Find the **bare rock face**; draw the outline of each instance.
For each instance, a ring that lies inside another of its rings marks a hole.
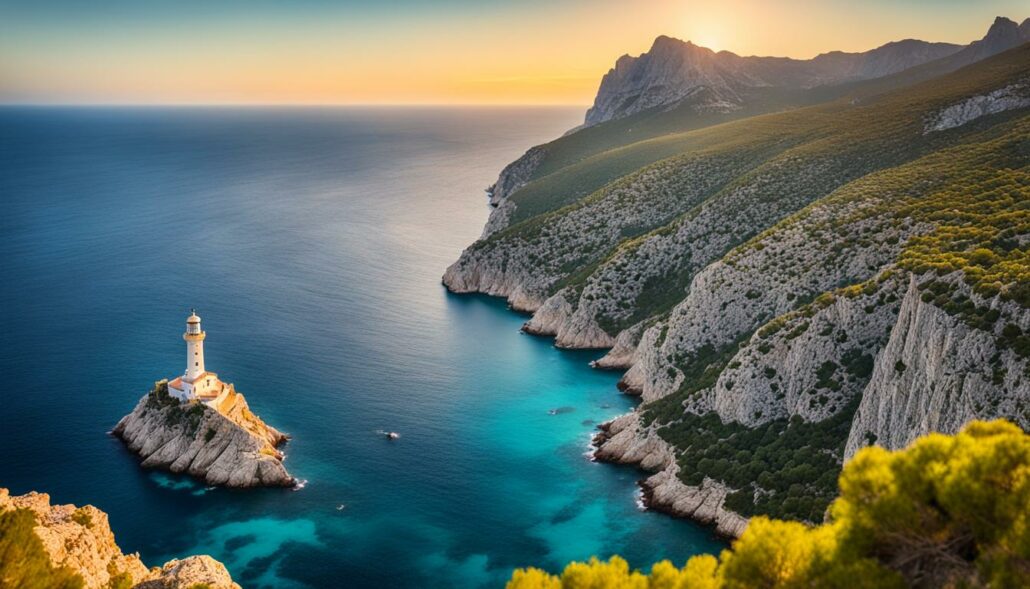
[[[1030,382],[1027,378],[1027,362],[1011,349],[1000,346],[998,334],[970,327],[960,318],[923,299],[914,279],[903,301],[889,340],[877,359],[870,382],[864,392],[847,441],[845,457],[850,458],[861,448],[873,443],[891,449],[903,448],[919,436],[932,432],[955,434],[967,421],[1007,416],[1025,429],[1030,427]],[[1002,318],[994,328],[1000,332],[1009,321],[1023,329],[1030,328],[1030,316],[1013,303],[982,299],[965,286],[957,276],[950,280],[968,297],[1000,312]]]
[[[973,96],[943,109],[931,117],[924,128],[924,134],[950,129],[964,125],[981,117],[1030,106],[1030,78],[984,94]]]
[[[500,174],[496,183],[487,189],[490,198],[490,204],[497,206],[509,196],[527,183],[546,155],[546,148],[542,146],[536,146],[531,148],[522,156],[505,167]]]
[[[39,538],[54,567],[67,567],[80,576],[86,589],[102,589],[110,586],[114,579],[129,579],[131,587],[139,589],[186,589],[201,583],[213,589],[240,589],[222,564],[208,556],[191,556],[182,560],[172,560],[161,568],[147,569],[137,554],[123,554],[116,543],[106,513],[92,506],[51,505],[49,494],[33,492],[12,498],[7,489],[0,487],[0,512],[21,509],[30,510],[38,521],[34,531]]]
[[[136,589],[167,589],[190,588],[200,585],[206,584],[215,589],[219,588],[236,589],[240,586],[233,582],[226,568],[223,564],[207,555],[191,556],[181,560],[171,560],[154,573],[156,577],[137,585]]]
[[[155,389],[142,398],[133,411],[119,421],[112,433],[123,439],[131,450],[143,459],[142,465],[147,468],[160,468],[176,473],[187,473],[210,484],[230,487],[291,486],[296,482],[282,464],[283,454],[275,448],[287,440],[286,436],[268,425],[251,412],[243,395],[232,391],[213,408],[200,403],[182,403],[167,394],[167,382],[156,383]]]
[[[649,51],[637,57],[623,55],[603,78],[593,106],[586,115],[587,126],[627,116],[653,108],[666,108],[685,103],[698,112],[730,112],[744,107],[758,90],[773,87],[805,88],[880,77],[956,53],[963,46],[912,40],[899,41],[862,53],[831,52],[806,60],[771,57],[743,57],[727,51],[720,52],[665,36],[659,36]]]

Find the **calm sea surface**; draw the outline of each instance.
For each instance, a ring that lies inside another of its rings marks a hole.
[[[193,553],[207,553],[224,562],[243,587],[418,587],[499,585],[517,565],[557,568],[568,560],[620,553],[638,567],[664,557],[681,564],[688,556],[721,548],[706,530],[637,508],[636,470],[592,463],[584,456],[594,426],[632,406],[614,387],[618,375],[589,370],[594,353],[557,351],[549,340],[519,334],[522,318],[493,298],[449,295],[438,282],[444,270],[479,233],[488,213],[482,189],[522,151],[580,122],[582,109],[122,109],[0,108],[0,297],[5,337],[0,359],[0,486],[49,492],[57,503],[94,504],[109,513],[120,546],[152,565]],[[237,386],[264,420],[295,437],[285,448],[288,470],[307,484],[300,490],[210,490],[186,478],[145,471],[108,431],[158,379],[183,372],[184,320],[191,305],[204,319],[207,367]],[[402,439],[391,443],[375,433],[382,429],[399,431]]]

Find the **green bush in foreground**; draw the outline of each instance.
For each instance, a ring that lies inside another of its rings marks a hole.
[[[36,517],[30,510],[17,509],[0,513],[0,588],[37,589],[80,589],[83,585],[83,578],[66,568],[54,568],[39,538],[35,533]]]
[[[515,570],[507,589],[716,589],[829,587],[833,588],[976,587],[1016,588],[1030,585],[1030,437],[1013,424],[1002,421],[970,423],[959,435],[929,434],[903,450],[892,452],[873,446],[862,450],[845,467],[840,478],[841,495],[831,505],[828,523],[818,526],[754,517],[744,534],[717,558],[705,554],[691,558],[681,570],[665,560],[654,565],[648,575],[632,570],[621,557],[569,564],[559,577],[534,568]]]

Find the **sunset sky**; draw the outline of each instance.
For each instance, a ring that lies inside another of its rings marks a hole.
[[[380,0],[376,1],[260,0],[0,0],[0,103],[279,104],[590,104],[600,78],[621,54],[646,52],[656,35],[665,34],[736,53],[807,58],[828,50],[862,51],[902,37],[965,43],[982,36],[997,14],[1020,21],[1030,14],[1026,1],[832,0],[510,0]]]

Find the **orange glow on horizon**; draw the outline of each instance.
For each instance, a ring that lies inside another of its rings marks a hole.
[[[591,104],[601,77],[621,54],[642,54],[661,33],[715,49],[746,55],[774,55],[807,58],[828,50],[861,51],[904,37],[965,43],[981,36],[1006,3],[978,7],[956,2],[945,7],[891,8],[872,2],[857,8],[836,2],[815,3],[793,0],[775,5],[755,0],[691,1],[656,0],[633,2],[598,0],[584,4],[579,2],[509,6],[444,15],[357,23],[345,14],[278,21],[274,19],[240,19],[188,25],[130,26],[107,22],[53,24],[43,28],[20,27],[0,12],[0,29],[0,102],[191,104]],[[1014,7],[1006,13],[1013,18],[1025,17]]]

